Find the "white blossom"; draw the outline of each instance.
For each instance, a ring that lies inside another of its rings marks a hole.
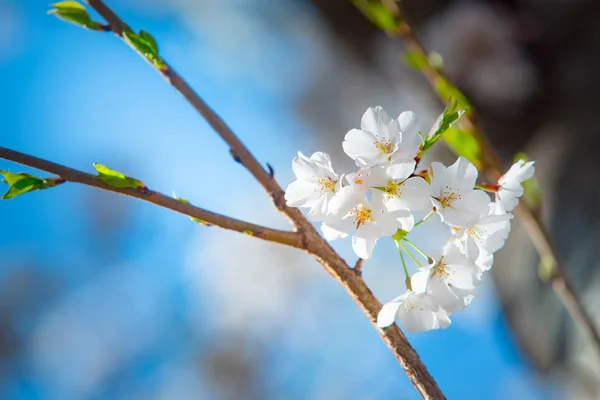
[[[473,190],[478,173],[476,167],[463,157],[459,157],[453,165],[446,167],[438,162],[433,162],[430,166],[428,171],[431,182],[431,200],[442,220],[451,226],[460,227],[468,227],[477,221],[482,214],[486,213],[489,208],[490,198],[486,193],[480,190]]]
[[[339,191],[330,203],[331,214],[323,221],[321,228],[325,237],[329,240],[346,237],[353,233],[352,247],[358,257],[365,259],[370,258],[374,247],[378,239],[385,236],[391,236],[399,229],[410,231],[414,225],[414,219],[411,213],[405,210],[388,211],[380,201],[370,201],[351,186],[346,186]]]
[[[459,230],[456,235],[467,248],[471,246],[477,246],[480,250],[491,254],[497,251],[504,246],[505,241],[510,231],[510,221],[514,216],[511,214],[505,214],[497,215],[491,214],[482,216],[479,220],[470,226]]]
[[[465,255],[460,250],[453,242],[449,242],[444,248],[442,253],[434,258],[434,262],[429,266],[420,268],[418,272],[414,274],[410,281],[419,287],[425,287],[425,291],[431,295],[435,302],[449,314],[457,310],[462,309],[469,304],[475,294],[474,290],[479,285],[481,277],[481,270]]]
[[[526,162],[523,160],[519,160],[513,164],[509,170],[499,179],[498,184],[499,188],[496,194],[496,203],[498,207],[506,212],[510,212],[518,204],[519,198],[523,195],[524,191],[521,183],[531,178],[535,172],[534,161]]]
[[[372,193],[374,198],[380,197],[382,202],[390,211],[402,209],[418,211],[431,206],[429,199],[430,195],[430,186],[421,176],[410,177],[415,168],[415,161],[387,166],[373,167],[365,179],[373,190]]]
[[[446,328],[451,323],[447,313],[436,303],[430,294],[423,292],[418,294],[410,290],[389,302],[384,304],[377,317],[377,325],[382,328],[392,325],[397,318],[406,331],[414,333],[435,329]]]
[[[347,174],[345,176],[346,181],[353,187],[355,191],[366,195],[370,191],[370,187],[367,183],[367,178],[370,173],[371,169],[369,168],[363,168],[356,172]]]
[[[488,190],[496,192],[495,202],[483,191],[476,188],[477,170],[467,159],[460,157],[449,167],[433,161],[425,173],[415,173],[417,155],[423,140],[415,129],[415,115],[411,112],[403,112],[397,120],[391,119],[381,107],[368,108],[362,118],[361,129],[350,130],[344,138],[343,149],[355,162],[359,169],[347,174],[338,174],[333,170],[329,156],[321,151],[308,158],[299,152],[292,165],[297,179],[288,186],[285,198],[290,207],[308,207],[310,219],[322,221],[321,228],[324,238],[330,241],[351,236],[354,253],[362,259],[369,259],[379,238],[394,236],[400,250],[420,264],[412,253],[413,249],[430,263],[411,276],[406,267],[407,291],[384,305],[377,316],[377,325],[383,329],[398,320],[407,331],[416,332],[445,328],[451,323],[449,316],[467,306],[473,299],[485,272],[491,269],[495,253],[503,246],[510,231],[511,210],[515,207],[523,191],[522,182],[534,174],[533,162],[518,161],[495,185],[481,185]],[[439,251],[425,252],[403,235],[393,236],[400,230],[408,232],[432,215],[434,210],[451,233],[446,245]],[[420,211],[427,213],[417,224],[413,214]]]
[[[329,155],[323,152],[315,152],[309,159],[299,151],[298,156],[293,159],[292,166],[294,172],[296,176],[297,180],[288,185],[286,190],[285,197],[288,206],[295,207],[306,207],[310,208],[308,215],[314,220],[319,220],[323,218],[328,214],[329,202],[337,191],[341,188],[341,177],[334,172]]]
[[[358,167],[365,167],[414,160],[419,150],[420,138],[416,130],[416,119],[414,113],[408,111],[401,113],[397,120],[391,119],[381,106],[367,109],[361,120],[361,129],[352,129],[346,135],[342,146],[347,155],[353,159]]]

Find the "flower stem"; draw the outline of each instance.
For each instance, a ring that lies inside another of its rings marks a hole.
[[[399,247],[400,245],[402,248],[407,254],[418,266],[419,267],[423,267],[423,266],[420,262],[406,247],[403,243],[399,243]]]
[[[419,225],[431,217],[435,212],[434,210],[431,210],[426,216],[419,221],[415,223],[414,227],[418,226]]]
[[[429,262],[429,261],[431,258],[410,240],[406,238],[403,238],[404,241],[412,247],[423,257]]]
[[[401,259],[405,275],[406,281],[410,281],[410,275],[407,268],[404,257],[402,251],[404,247],[400,241],[395,241],[397,246],[398,251]]]

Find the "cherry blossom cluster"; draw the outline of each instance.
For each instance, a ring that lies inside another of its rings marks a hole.
[[[367,109],[362,118],[360,129],[351,129],[343,140],[343,150],[356,164],[358,171],[346,174],[335,173],[328,153],[317,152],[308,157],[299,152],[291,164],[297,179],[288,186],[285,196],[288,206],[308,208],[309,219],[321,222],[321,230],[327,241],[352,236],[352,247],[357,256],[363,259],[369,259],[378,240],[384,237],[392,237],[399,249],[406,276],[406,292],[384,305],[378,316],[378,325],[385,328],[398,319],[407,331],[416,332],[447,327],[454,312],[465,308],[474,297],[483,274],[492,267],[493,254],[503,246],[510,230],[511,212],[524,192],[522,182],[532,177],[534,171],[533,162],[518,161],[496,184],[475,185],[478,175],[477,167],[461,156],[450,167],[434,161],[427,167],[418,166],[423,153],[441,132],[435,129],[425,138],[417,131],[415,114],[408,111],[401,113],[397,119],[391,119],[381,107]],[[407,234],[426,219],[437,214],[439,220],[447,226],[451,234],[445,247],[428,255],[406,238]],[[408,271],[402,253],[411,257],[421,267],[411,276]],[[423,259],[422,265],[408,248],[418,253]],[[480,187],[494,193],[494,201]],[[415,222],[415,212],[426,216]],[[438,129],[440,124],[443,114],[437,122]]]

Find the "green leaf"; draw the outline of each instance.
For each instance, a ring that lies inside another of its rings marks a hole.
[[[37,190],[40,190],[55,186],[65,181],[60,178],[39,178],[33,175],[26,173],[14,173],[0,169],[0,173],[3,177],[5,183],[9,185],[9,189],[2,197],[3,200],[7,200],[26,193]]]
[[[75,1],[63,1],[50,5],[54,8],[47,13],[51,15],[55,15],[59,18],[84,28],[101,31],[106,30],[102,24],[92,21],[85,7],[81,4]]]
[[[128,43],[149,60],[158,68],[162,70],[166,69],[166,65],[159,55],[158,46],[156,41],[150,33],[142,30],[137,34],[131,31],[125,30],[123,33],[123,37],[127,43]]]
[[[212,225],[208,222],[197,218],[191,217],[190,218],[191,220],[200,224],[204,226],[210,226]],[[173,198],[176,200],[186,204],[191,204],[189,201],[183,198],[179,197],[178,198],[174,192],[173,194]]]
[[[110,186],[118,188],[147,188],[140,180],[126,176],[120,172],[110,169],[101,164],[95,163],[93,164],[96,169],[98,173],[98,178]]]
[[[55,3],[51,5],[53,7],[60,10],[66,9],[64,10],[84,10],[85,12],[85,8],[83,5],[76,1],[63,1],[61,2]]]
[[[444,134],[443,139],[453,152],[460,156],[464,157],[472,163],[480,170],[482,166],[481,159],[481,151],[479,143],[475,137],[468,131],[455,127],[450,127]]]
[[[539,185],[539,181],[535,175],[533,177],[521,183],[524,190],[524,197],[529,206],[533,208],[537,208],[541,206],[542,200],[542,196]],[[525,152],[518,152],[514,158],[514,162],[521,160],[525,162],[531,161]]]
[[[158,46],[156,41],[151,34],[146,31],[142,30],[140,30],[140,32],[138,36],[141,40],[145,42],[146,44],[152,51],[155,56],[158,56],[159,51],[158,50]]]
[[[384,31],[389,33],[396,32],[401,22],[378,0],[352,0],[356,7],[374,24]]]
[[[420,155],[421,155],[435,144],[450,127],[463,116],[466,111],[466,109],[460,107],[457,101],[450,99],[449,104],[438,118],[427,136],[422,143]]]

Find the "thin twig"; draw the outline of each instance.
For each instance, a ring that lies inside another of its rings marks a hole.
[[[230,147],[230,151],[236,161],[241,163],[254,177],[271,197],[277,209],[286,216],[300,235],[303,249],[317,259],[322,265],[340,284],[363,311],[394,355],[417,390],[424,399],[445,399],[444,395],[416,353],[396,324],[382,330],[376,325],[377,316],[382,306],[364,282],[318,233],[312,225],[297,208],[288,207],[285,202],[283,191],[269,171],[265,170],[222,119],[204,102],[172,67],[163,59],[166,68],[158,68],[145,55],[138,53],[144,58],[177,90],[178,90]],[[86,0],[108,23],[114,33],[121,38],[124,30],[130,29],[102,0]]]
[[[265,240],[297,248],[302,248],[302,242],[300,234],[294,232],[277,230],[239,220],[202,209],[157,192],[146,189],[122,188],[110,186],[96,176],[73,169],[42,159],[16,151],[0,147],[0,158],[48,172],[59,176],[68,182],[73,182],[82,184],[140,199],[177,212],[217,227],[242,233]]]
[[[272,199],[277,209],[287,217],[296,229],[300,230],[306,228],[309,223],[298,209],[287,206],[284,197],[284,192],[274,179],[270,172],[264,169],[262,165],[250,152],[231,129],[208,105],[174,69],[165,61],[167,67],[163,69],[158,68],[144,55],[138,52],[134,47],[130,46],[145,59],[194,107],[215,131],[229,146],[234,159],[243,165],[263,187]],[[86,0],[88,4],[96,10],[106,21],[117,36],[123,39],[123,32],[131,28],[101,0]]]
[[[548,281],[575,323],[596,350],[600,357],[600,335],[594,321],[584,307],[568,278],[564,267],[560,262],[545,225],[531,208],[522,202],[515,210],[515,214],[520,218],[539,255],[541,260],[548,261],[553,267],[551,275]],[[417,54],[427,61],[423,66],[422,72],[436,93],[436,85],[442,81],[449,81],[442,69],[431,65],[428,58],[428,53],[415,34],[411,27],[412,26],[402,5],[392,0],[383,0],[384,4],[400,22],[398,30],[391,35],[401,38],[409,51]],[[500,157],[488,141],[477,119],[472,106],[459,122],[465,130],[469,131],[478,142],[482,153],[482,170],[491,182],[496,182],[504,173]],[[448,99],[439,97],[444,104]]]
[[[362,268],[364,261],[364,259],[363,258],[359,258],[356,263],[353,270],[356,274],[361,275],[362,273]]]

